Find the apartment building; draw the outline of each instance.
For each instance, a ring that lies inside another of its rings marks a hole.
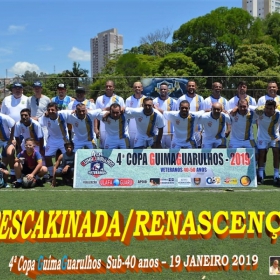
[[[256,17],[265,18],[268,13],[279,12],[280,12],[280,0],[242,0],[242,7],[243,9],[248,11],[252,16]]]
[[[102,69],[106,64],[109,58],[110,54],[112,54],[117,51],[122,53],[123,51],[123,36],[118,34],[117,28],[113,28],[108,30],[98,33],[96,37],[90,39],[91,61],[91,76],[93,77],[98,73],[100,73]]]

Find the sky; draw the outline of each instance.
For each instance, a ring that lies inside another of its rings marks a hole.
[[[6,77],[11,78],[23,74],[26,70],[50,74],[55,73],[60,73],[65,70],[71,70],[74,61],[80,63],[80,67],[90,71],[90,38],[94,38],[99,33],[112,28],[117,28],[119,34],[123,36],[124,50],[140,45],[140,39],[158,30],[169,29],[173,32],[179,29],[181,25],[196,17],[202,16],[219,7],[242,7],[242,0],[137,0],[116,0],[112,1],[104,0],[33,0],[29,1],[17,0],[0,0],[0,78]],[[171,35],[168,42],[173,40]]]

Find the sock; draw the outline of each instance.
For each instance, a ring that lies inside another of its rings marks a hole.
[[[14,169],[10,169],[10,175],[15,175],[15,173]]]
[[[279,178],[279,169],[278,168],[274,168],[274,178]]]
[[[258,173],[259,177],[261,177],[263,180],[264,174],[264,167],[259,167],[258,169]]]
[[[22,183],[22,179],[20,178],[21,179],[17,179],[17,182]]]
[[[51,167],[47,167],[48,171],[50,176],[53,176],[53,166],[49,166]]]

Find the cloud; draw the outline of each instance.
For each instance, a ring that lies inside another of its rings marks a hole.
[[[35,64],[32,64],[28,62],[16,62],[9,70],[9,72],[11,72],[15,74],[19,74],[21,75],[25,73],[25,71],[29,71],[33,72],[34,71],[38,73],[40,73],[41,72],[39,67]]]
[[[2,48],[0,48],[0,56],[3,56],[8,55],[13,53],[13,51],[8,49]]]
[[[19,26],[15,25],[10,25],[8,28],[8,32],[12,34],[14,34],[18,32],[23,31],[25,30],[26,26],[22,25],[22,26],[17,25]]]
[[[90,61],[90,52],[81,50],[75,47],[72,47],[72,48],[68,55],[69,58],[74,61]]]

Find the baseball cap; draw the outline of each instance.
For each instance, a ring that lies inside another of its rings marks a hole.
[[[16,82],[16,83],[13,84],[13,88],[19,87],[23,88],[23,87],[21,83]]]
[[[85,88],[84,87],[80,87],[78,86],[75,91],[77,93],[86,93]]]
[[[65,88],[67,87],[66,84],[62,83],[58,83],[60,84],[57,84],[57,88],[67,89]]]
[[[39,81],[35,81],[37,82],[34,82],[32,86],[35,87],[42,87],[42,83]]]

